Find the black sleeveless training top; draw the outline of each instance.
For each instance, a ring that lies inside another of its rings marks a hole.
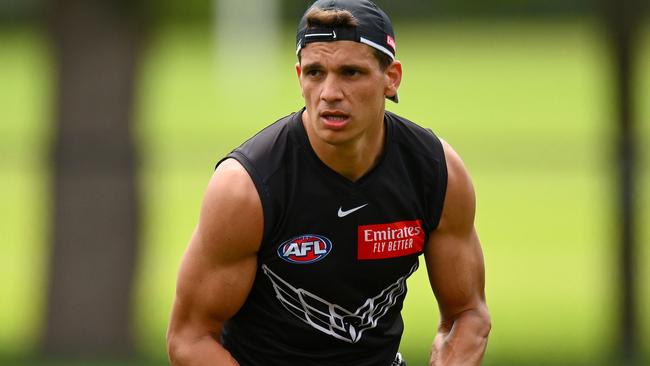
[[[227,156],[238,160],[249,173],[261,198],[264,217],[264,235],[258,254],[258,268],[252,290],[240,311],[224,325],[220,340],[242,366],[311,365],[389,366],[397,352],[403,329],[400,312],[406,292],[406,279],[417,269],[418,261],[430,232],[437,227],[446,190],[447,172],[442,144],[432,132],[390,112],[385,113],[386,141],[379,163],[358,181],[352,182],[327,167],[312,150],[301,119],[303,109],[271,124]]]

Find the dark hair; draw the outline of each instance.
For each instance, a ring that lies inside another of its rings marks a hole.
[[[351,12],[347,10],[335,9],[326,10],[315,7],[312,7],[306,15],[307,23],[308,28],[321,27],[354,27],[358,26],[358,21]]]
[[[347,10],[335,9],[331,9],[327,10],[314,7],[307,12],[306,16],[308,28],[321,27],[356,27],[359,23],[352,13]],[[393,61],[391,57],[378,50],[373,47],[373,53],[379,64],[380,69],[384,71],[391,65]],[[299,52],[297,56],[299,61],[301,61],[301,52]]]

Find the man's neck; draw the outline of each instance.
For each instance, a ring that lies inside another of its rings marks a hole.
[[[348,143],[335,145],[327,143],[321,140],[316,136],[312,132],[309,127],[305,124],[305,128],[307,132],[308,138],[313,150],[321,161],[330,168],[351,181],[356,181],[362,177],[378,164],[384,147],[386,130],[385,123],[378,124],[378,130],[369,130],[359,138]]]

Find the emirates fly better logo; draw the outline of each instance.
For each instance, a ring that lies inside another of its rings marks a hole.
[[[410,221],[401,221],[392,223],[358,226],[358,260],[367,260],[391,258],[404,256],[421,252],[424,246],[425,233],[420,220],[414,220]]]
[[[277,252],[279,257],[288,262],[294,263],[305,264],[313,263],[321,260],[331,252],[332,244],[330,240],[322,235],[307,234],[292,238],[286,241],[279,246]]]

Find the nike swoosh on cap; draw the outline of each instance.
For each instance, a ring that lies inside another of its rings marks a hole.
[[[368,205],[367,203],[365,204],[345,211],[341,208],[343,207],[339,207],[338,213],[338,217],[342,218]]]

